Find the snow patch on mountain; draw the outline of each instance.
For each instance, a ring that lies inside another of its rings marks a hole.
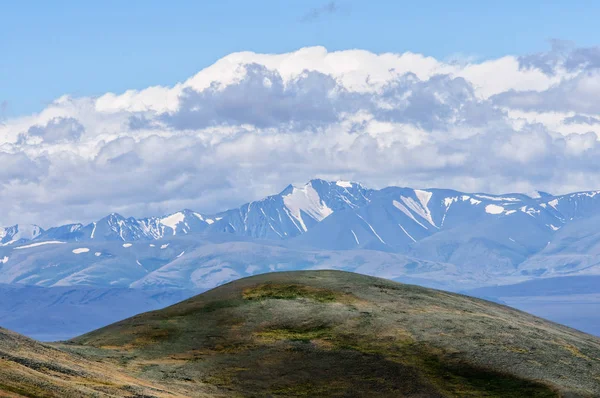
[[[505,202],[520,202],[521,200],[517,198],[510,197],[494,196],[480,194],[476,194],[478,195],[474,195],[479,199],[482,199],[487,200]]]
[[[430,201],[432,196],[432,192],[420,190],[419,191],[418,189],[414,191],[422,206],[425,211],[425,208],[427,212],[429,211],[428,206],[429,201]]]
[[[67,242],[57,241],[44,241],[42,242],[38,242],[30,244],[17,247],[13,248],[16,250],[32,248],[46,245],[59,244],[63,244]]]
[[[437,226],[434,222],[432,218],[431,213],[427,205],[430,199],[432,194],[430,192],[415,190],[415,193],[419,201],[415,201],[413,198],[401,196],[401,199],[407,207],[422,218],[426,220],[428,223],[437,228]]]
[[[173,230],[173,235],[176,235],[177,225],[185,221],[185,216],[182,212],[178,212],[164,218],[160,219],[161,224],[165,225]]]
[[[204,221],[204,217],[199,213],[195,212],[192,212],[193,215],[197,217],[200,221]]]
[[[336,181],[336,185],[340,187],[347,188],[352,188],[352,183],[347,181],[343,181],[339,180],[340,181]]]
[[[367,222],[363,217],[357,214],[357,215],[370,229],[374,235],[378,238],[381,243],[386,244],[385,242],[379,235],[375,230],[372,225]]]
[[[398,224],[398,225],[407,236],[414,242],[416,242],[416,241],[406,230],[402,225]]]
[[[496,215],[501,214],[505,211],[504,207],[498,205],[492,204],[490,204],[485,207],[485,209],[486,213]]]
[[[407,216],[420,226],[425,229],[429,229],[427,227],[417,220],[409,210],[404,205],[399,202],[395,200],[391,201],[395,207],[401,211]]]
[[[352,230],[350,230],[354,238],[357,245],[360,245],[360,243],[357,237],[355,232]]]
[[[301,225],[304,231],[308,231],[306,225],[302,217],[302,212],[306,213],[316,221],[320,221],[332,214],[333,212],[321,199],[317,192],[310,183],[300,188],[293,187],[291,193],[283,196],[283,200],[286,207],[290,212],[290,213]]]

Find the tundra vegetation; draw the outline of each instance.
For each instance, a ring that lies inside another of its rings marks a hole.
[[[592,397],[600,395],[600,339],[501,305],[460,295],[339,271],[298,271],[264,274],[232,282],[162,310],[141,314],[66,342],[42,344],[4,330],[0,333],[0,396],[121,396],[130,397],[231,396],[498,397]]]

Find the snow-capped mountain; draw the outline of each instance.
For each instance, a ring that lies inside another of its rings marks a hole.
[[[186,209],[166,216],[137,219],[113,213],[88,225],[72,224],[51,228],[45,231],[36,226],[17,226],[0,229],[1,242],[6,245],[29,240],[100,241],[129,241],[162,239],[170,236],[204,233],[223,233],[272,240],[289,240],[304,235],[297,241],[311,246],[341,249],[368,248],[400,251],[430,236],[465,225],[477,223],[495,223],[499,220],[512,225],[525,215],[535,220],[535,224],[550,231],[556,231],[568,223],[600,213],[600,192],[585,192],[556,196],[543,193],[531,196],[520,194],[493,195],[480,193],[473,194],[441,189],[418,189],[391,187],[380,190],[369,190],[354,182],[313,180],[302,186],[290,185],[278,194],[245,204],[237,208],[210,215]]]
[[[139,219],[127,218],[115,213],[88,225],[72,224],[51,228],[31,238],[39,240],[87,241],[92,240],[101,241],[110,240],[125,241],[152,240],[179,235],[193,234],[207,232],[219,233],[223,232],[247,237],[266,239],[288,239],[302,234],[336,211],[361,207],[368,203],[368,197],[373,191],[363,188],[360,184],[347,182],[329,182],[321,180],[313,180],[302,186],[289,186],[280,193],[263,199],[245,204],[236,209],[232,209],[213,215],[203,214],[186,209],[166,216]]]
[[[549,204],[559,199],[554,197],[534,198],[521,194],[501,195],[477,194],[468,194],[455,191],[437,189],[421,190],[392,187],[371,193],[369,203],[363,206],[341,213],[335,214],[299,239],[308,245],[329,248],[343,248],[348,249],[358,247],[398,251],[403,251],[432,236],[436,236],[463,226],[475,230],[478,225],[489,226],[489,232],[499,237],[502,231],[507,233],[506,239],[510,241],[513,235],[520,235],[519,225],[532,223],[543,231],[554,232],[566,223],[565,216]],[[600,211],[600,200],[596,205],[596,211]],[[577,202],[573,202],[573,207],[577,208]],[[505,224],[500,229],[498,224]]]
[[[113,213],[97,221],[87,225],[79,224],[71,224],[48,229],[39,236],[37,240],[92,241],[131,241],[160,239],[164,237],[203,231],[215,221],[191,210],[184,210],[167,216],[140,219],[126,218],[117,213]]]
[[[165,216],[139,219],[127,218],[115,213],[89,224],[71,224],[43,230],[35,226],[16,226],[0,230],[0,282],[51,286],[82,285],[132,287],[207,288],[244,275],[276,269],[296,269],[322,267],[341,267],[381,276],[408,277],[445,284],[451,283],[475,286],[502,281],[519,281],[538,277],[600,273],[600,236],[595,223],[600,219],[600,192],[586,192],[555,196],[546,193],[493,195],[481,193],[465,193],[451,190],[390,187],[373,191],[353,182],[313,180],[301,186],[290,185],[278,194],[215,214],[208,214],[185,210]]]
[[[24,225],[18,224],[7,228],[0,227],[0,244],[5,245],[9,245],[19,243],[26,241],[32,240],[40,236],[43,231],[39,226],[35,225]]]
[[[18,225],[0,229],[0,297],[0,314],[3,321],[26,333],[51,339],[61,333],[68,337],[134,313],[154,309],[192,294],[245,276],[272,271],[307,269],[340,269],[448,290],[458,290],[539,280],[543,278],[571,280],[559,277],[589,278],[600,273],[600,192],[585,192],[556,196],[545,193],[496,195],[448,190],[391,187],[379,190],[367,189],[356,183],[313,180],[306,184],[286,187],[281,193],[215,214],[184,210],[168,215],[138,219],[112,214],[89,224],[70,224],[44,230],[34,225]],[[39,308],[48,316],[39,317]],[[119,303],[119,311],[113,311],[115,303]]]
[[[364,188],[360,184],[340,181],[334,182],[329,182],[321,180],[313,180],[302,186],[296,186],[290,185],[277,195],[270,196],[264,199],[246,204],[237,209],[226,211],[215,216],[216,223],[210,227],[210,231],[230,233],[255,238],[280,240],[292,238],[301,235],[335,212],[350,209],[357,209],[367,204],[372,191]]]

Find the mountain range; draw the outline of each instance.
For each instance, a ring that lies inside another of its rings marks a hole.
[[[409,276],[465,287],[480,287],[491,283],[520,282],[531,278],[599,274],[600,234],[596,227],[600,218],[600,191],[584,192],[555,196],[541,192],[534,195],[467,193],[450,190],[390,187],[374,191],[354,182],[313,180],[302,186],[289,186],[278,194],[215,214],[184,210],[166,216],[137,219],[113,213],[90,224],[70,224],[44,229],[34,225],[17,225],[0,229],[0,282],[53,286],[76,285],[150,287],[158,286],[208,288],[214,284],[274,267],[287,269],[317,268],[344,259],[353,258],[345,266],[389,277]],[[196,276],[186,281],[174,277],[181,272]],[[202,268],[209,268],[211,277],[207,281]],[[239,258],[246,266],[240,270]]]
[[[126,289],[147,291],[142,299],[139,292],[132,292],[132,301],[153,304],[146,309],[156,308],[156,302],[145,299],[155,291],[181,290],[190,295],[239,278],[272,271],[320,269],[339,269],[454,291],[463,291],[497,285],[506,285],[541,279],[566,277],[589,278],[600,273],[600,191],[581,192],[557,196],[542,192],[531,194],[506,194],[468,193],[451,190],[390,187],[379,190],[369,189],[355,182],[316,180],[298,186],[290,185],[278,194],[215,214],[186,210],[163,216],[137,219],[113,213],[90,224],[70,224],[43,229],[35,225],[16,225],[0,229],[0,294],[4,286],[21,285],[58,289],[40,296],[55,297],[60,288]],[[21,325],[28,323],[18,313]]]

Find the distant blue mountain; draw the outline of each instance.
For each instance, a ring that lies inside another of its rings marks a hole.
[[[474,296],[506,297],[559,296],[563,296],[575,294],[596,294],[600,295],[600,275],[593,275],[591,276],[579,276],[550,278],[531,280],[516,284],[508,285],[491,286],[467,290],[462,292]]]
[[[600,192],[582,192],[558,196],[541,192],[534,195],[466,193],[451,190],[390,187],[379,190],[368,189],[355,182],[313,180],[304,185],[287,187],[278,194],[215,214],[202,213],[187,209],[169,215],[136,219],[114,213],[92,223],[62,225],[45,230],[35,225],[16,225],[0,229],[0,325],[43,340],[67,338],[128,316],[170,304],[197,292],[249,275],[280,270],[317,269],[340,269],[448,290],[459,291],[500,302],[600,335],[598,278],[600,273]]]
[[[320,267],[342,268],[380,276],[417,278],[453,288],[464,288],[550,277],[600,274],[600,192],[585,192],[556,196],[541,192],[534,195],[466,193],[451,190],[390,187],[379,190],[368,189],[355,182],[336,181],[332,182],[317,179],[300,186],[288,186],[278,194],[215,214],[184,210],[165,216],[137,219],[113,213],[93,223],[64,225],[44,230],[36,226],[18,225],[0,229],[0,282],[48,286],[63,286],[205,288],[245,275],[276,269],[300,269]]]
[[[535,279],[512,285],[491,286],[463,291],[461,293],[493,301],[497,301],[534,314],[556,322],[571,326],[585,332],[600,336],[600,275],[585,275]]]
[[[43,341],[65,340],[142,312],[163,308],[199,293],[201,291],[171,290],[147,290],[116,288],[71,287],[57,287],[49,288],[21,285],[0,285],[0,324],[4,327]]]

